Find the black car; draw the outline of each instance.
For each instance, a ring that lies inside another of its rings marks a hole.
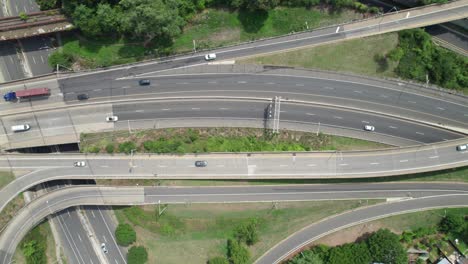
[[[196,167],[206,167],[208,165],[207,161],[196,161],[195,164]]]
[[[146,85],[150,85],[151,84],[150,80],[146,79],[141,79],[143,80],[139,80],[139,85],[143,86]]]
[[[80,100],[84,100],[89,99],[89,95],[87,94],[79,94],[78,96],[77,94],[77,99]]]

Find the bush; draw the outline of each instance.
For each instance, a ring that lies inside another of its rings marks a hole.
[[[463,218],[464,217],[460,215],[448,214],[443,218],[439,224],[439,230],[445,233],[450,234],[448,233],[455,234],[459,234],[463,231],[464,227],[466,224]]]
[[[301,254],[296,255],[294,258],[287,262],[287,264],[324,264],[324,262],[319,256],[315,254],[310,250],[306,250],[306,251],[301,252]]]
[[[134,142],[128,141],[120,144],[119,145],[119,152],[129,154],[131,153],[131,150],[136,149],[136,144]]]
[[[56,69],[57,64],[63,66],[67,67],[67,68],[71,67],[71,66],[73,62],[73,57],[71,54],[60,51],[56,51],[50,55],[48,61],[49,66],[50,66],[54,69]]]
[[[109,152],[109,154],[114,152],[115,148],[115,147],[113,143],[110,143],[106,145],[106,150],[108,154]]]
[[[146,250],[147,249],[141,246],[134,246],[130,248],[127,255],[127,264],[142,264],[146,263],[148,259],[148,255]]]
[[[98,153],[100,152],[100,148],[97,146],[91,146],[86,149],[88,150],[84,152],[94,153]]]
[[[116,239],[118,244],[122,246],[127,246],[131,244],[136,241],[136,233],[133,229],[129,224],[119,224],[115,232]]]
[[[207,264],[229,264],[229,262],[225,257],[219,256],[217,257],[215,257],[207,261]]]
[[[227,255],[229,260],[231,264],[243,264],[247,263],[250,257],[250,255],[247,248],[244,246],[239,242],[237,240],[229,239],[227,242]]]
[[[250,219],[248,222],[240,224],[237,228],[236,230],[236,234],[235,235],[239,242],[243,242],[247,244],[247,245],[251,245],[255,244],[259,240],[257,228],[258,224],[258,220],[256,219]]]

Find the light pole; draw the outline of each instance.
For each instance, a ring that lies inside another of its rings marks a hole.
[[[134,151],[136,151],[136,149],[131,149],[131,158],[129,171],[132,172],[133,167],[134,167],[133,163],[133,159]]]

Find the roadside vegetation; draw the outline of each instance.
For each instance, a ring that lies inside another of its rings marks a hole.
[[[356,139],[320,134],[318,136],[314,133],[290,131],[281,131],[278,135],[274,135],[262,129],[244,128],[182,128],[178,129],[143,130],[132,133],[124,132],[110,132],[87,134],[82,134],[80,141],[81,151],[87,153],[130,153],[133,148],[138,152],[159,153],[180,153],[233,152],[268,151],[286,151],[359,150],[376,149],[389,147],[388,145]]]
[[[378,12],[378,8],[370,7],[355,0],[264,0],[257,1],[239,0],[136,0],[107,0],[99,1],[73,0],[63,0],[64,13],[71,18],[80,33],[64,38],[64,47],[50,57],[49,64],[53,66],[59,64],[69,68],[93,68],[137,61],[142,59],[192,51],[195,45],[197,50],[262,38],[344,22],[365,17]],[[57,1],[38,0],[41,8],[55,7]]]
[[[121,246],[125,247],[132,246],[128,249],[127,256],[127,264],[142,264],[147,263],[148,258],[148,254],[146,249],[144,246],[140,246],[135,243],[137,236],[135,231],[132,226],[126,223],[119,223],[115,231],[115,235],[117,243]]]
[[[2,211],[0,215],[0,230],[2,230],[15,215],[17,211],[21,209],[25,204],[23,196],[23,194],[16,196],[13,200],[8,203]]]
[[[44,222],[31,230],[23,239],[19,246],[22,256],[18,257],[25,261],[20,263],[33,264],[52,263],[56,262],[55,248],[55,244],[53,236],[51,232],[50,227],[48,222]]]
[[[462,56],[438,46],[432,42],[431,36],[422,29],[413,29],[399,32],[363,38],[294,51],[278,54],[257,57],[238,61],[241,65],[246,63],[290,66],[356,73],[363,75],[382,77],[397,77],[414,80],[425,83],[427,77],[430,83],[446,88],[468,92],[468,58]]]
[[[393,250],[389,252],[405,252],[404,257],[408,256],[411,262],[421,264],[437,262],[442,255],[450,256],[455,252],[464,254],[468,252],[467,246],[468,240],[468,223],[466,219],[468,212],[468,208],[451,208],[419,212],[390,217],[355,226],[327,236],[315,242],[313,246],[297,255],[287,262],[288,264],[323,263],[341,263],[335,256],[345,256],[349,263],[366,263],[370,261],[363,261],[361,256],[369,257],[369,252],[371,257],[378,256],[372,249],[369,239],[376,234],[385,232],[390,238],[380,242],[371,244],[383,248],[389,247],[398,248],[398,250]],[[408,249],[427,251],[427,254],[405,254]],[[409,263],[401,257],[401,261],[391,261],[391,263]]]
[[[272,246],[292,233],[312,223],[329,216],[367,204],[366,202],[356,201],[323,201],[319,202],[295,202],[261,203],[219,204],[197,204],[114,207],[114,211],[120,224],[127,223],[135,229],[137,238],[135,243],[147,247],[148,263],[207,263],[224,263],[228,258],[233,263],[251,263]],[[379,200],[369,200],[368,204],[376,204]],[[234,259],[243,260],[247,259],[247,262],[233,262]]]

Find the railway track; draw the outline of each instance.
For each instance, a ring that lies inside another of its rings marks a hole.
[[[69,20],[57,10],[52,10],[30,13],[28,13],[25,18],[19,16],[13,17],[0,18],[0,32],[3,32],[15,30],[35,27],[43,25],[47,25],[65,22]]]

